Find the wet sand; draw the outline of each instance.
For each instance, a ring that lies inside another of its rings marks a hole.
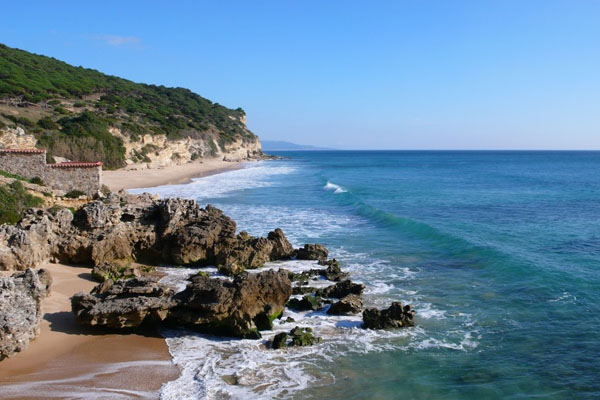
[[[154,332],[124,335],[77,326],[70,310],[70,297],[78,291],[88,291],[97,284],[91,278],[90,269],[56,264],[49,264],[43,267],[49,270],[54,280],[50,295],[43,303],[44,318],[42,322],[40,335],[32,342],[26,350],[0,362],[0,399],[90,398],[103,399],[158,398],[158,391],[163,384],[178,377],[180,371],[173,365],[164,339]]]

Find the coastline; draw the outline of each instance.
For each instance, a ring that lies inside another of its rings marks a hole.
[[[174,184],[189,183],[194,178],[216,174],[227,171],[242,168],[243,161],[224,161],[221,159],[210,159],[181,165],[173,165],[158,169],[159,168],[138,169],[140,170],[129,169],[109,170],[103,171],[102,181],[111,191],[115,192],[122,189],[145,188]]]
[[[165,383],[178,377],[179,371],[172,361],[164,338],[152,332],[126,335],[86,328],[77,325],[71,311],[70,297],[78,291],[88,291],[97,284],[91,279],[90,269],[59,264],[48,264],[42,267],[49,271],[53,279],[50,296],[43,302],[43,318],[38,337],[29,344],[28,349],[0,362],[0,392],[3,399],[108,397],[113,398],[157,398],[160,387]]]

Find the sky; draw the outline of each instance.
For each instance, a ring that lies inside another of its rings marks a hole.
[[[243,107],[249,128],[262,139],[283,140],[302,144],[350,149],[600,149],[600,1],[573,0],[375,1],[170,1],[54,1],[5,2],[0,18],[0,43],[140,82],[188,88],[213,101],[232,108]]]

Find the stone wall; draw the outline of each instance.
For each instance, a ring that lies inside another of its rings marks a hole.
[[[30,179],[37,177],[41,178],[47,186],[56,189],[61,190],[67,193],[74,190],[78,190],[90,195],[94,195],[100,190],[102,183],[102,162],[93,163],[85,162],[66,162],[46,165],[46,153],[44,150],[32,149],[0,149],[0,170],[21,176],[25,178]]]
[[[94,195],[100,190],[102,177],[102,163],[62,163],[58,164],[51,164],[47,166],[44,180],[47,185],[60,190],[67,192],[75,190],[79,190],[89,195]]]
[[[29,179],[38,177],[44,180],[46,163],[46,154],[44,150],[28,149],[0,149],[0,170],[1,170],[24,177]]]

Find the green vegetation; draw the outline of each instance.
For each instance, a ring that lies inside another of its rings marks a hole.
[[[85,195],[85,193],[79,190],[73,190],[67,193],[66,193],[64,197],[75,199]]]
[[[32,207],[39,207],[44,203],[42,198],[29,194],[21,182],[17,180],[8,185],[0,185],[0,224],[14,224],[20,221],[24,211]]]
[[[27,179],[19,175],[10,173],[2,170],[0,170],[0,176],[4,176],[5,177],[19,180],[23,181],[27,181]]]
[[[53,154],[80,161],[93,161],[102,160],[108,169],[122,167],[125,163],[125,150],[121,139],[114,136],[108,131],[109,120],[86,110],[77,116],[61,118],[58,122],[62,127],[59,132],[45,133],[39,137],[39,144]]]
[[[124,148],[122,142],[107,131],[109,126],[120,128],[135,141],[142,134],[165,134],[169,138],[212,136],[221,148],[238,139],[249,140],[255,137],[241,121],[246,113],[241,109],[229,109],[202,97],[186,89],[143,84],[103,74],[95,70],[72,66],[56,59],[38,55],[0,45],[0,103],[21,108],[40,106],[45,115],[36,122],[23,117],[3,114],[4,118],[39,135],[40,146],[45,148],[53,155],[86,161],[99,160],[104,162],[107,168],[117,168],[124,165]]]

